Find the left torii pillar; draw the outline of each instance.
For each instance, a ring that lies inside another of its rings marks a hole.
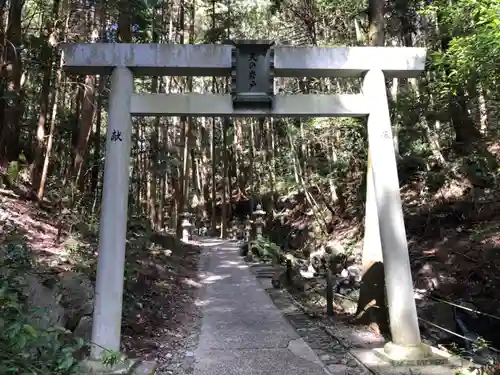
[[[125,258],[128,199],[132,124],[131,119],[131,98],[134,90],[133,75],[127,67],[115,67],[111,76],[111,89],[109,97],[108,124],[106,140],[106,157],[104,172],[99,237],[99,248],[96,285],[96,297],[94,306],[91,357],[98,360],[104,350],[119,351],[121,330]]]

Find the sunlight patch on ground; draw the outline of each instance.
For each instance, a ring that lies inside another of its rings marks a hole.
[[[232,275],[227,274],[225,275],[211,275],[203,278],[202,283],[205,284],[213,284],[214,282],[222,280],[230,277]]]
[[[236,261],[223,261],[222,264],[217,267],[218,268],[229,268],[246,269],[250,267],[246,264],[242,264],[242,262]]]
[[[196,305],[194,306],[201,307],[206,306],[211,303],[210,299],[196,299],[194,303]]]
[[[199,288],[203,286],[202,284],[190,278],[184,278],[181,282],[186,285],[197,288]]]

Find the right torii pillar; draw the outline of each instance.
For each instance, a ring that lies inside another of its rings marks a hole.
[[[420,332],[415,302],[409,255],[406,236],[395,153],[394,148],[384,73],[380,70],[370,70],[365,75],[363,85],[363,92],[369,111],[367,128],[371,167],[367,172],[372,174],[367,179],[367,216],[376,214],[375,220],[371,220],[372,226],[378,220],[379,233],[373,233],[374,228],[365,228],[367,234],[371,232],[369,246],[381,246],[383,257],[388,308],[389,312],[392,341],[386,344],[383,350],[378,350],[377,353],[393,364],[412,364],[419,365],[444,361],[444,359],[433,356],[431,348],[421,342]]]

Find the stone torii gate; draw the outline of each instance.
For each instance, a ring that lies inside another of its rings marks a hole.
[[[98,267],[92,336],[92,358],[99,358],[103,349],[120,350],[120,341],[131,142],[132,116],[220,116],[225,117],[248,116],[327,117],[368,117],[368,136],[372,173],[368,176],[367,213],[367,234],[371,233],[373,245],[382,247],[392,340],[382,351],[389,361],[400,360],[424,361],[431,356],[431,351],[421,341],[414,296],[407,242],[402,210],[385,81],[389,77],[415,77],[424,71],[426,50],[422,48],[371,47],[335,48],[276,46],[266,41],[239,41],[232,44],[177,45],[173,44],[71,44],[63,46],[64,68],[67,72],[83,74],[111,74],[111,88],[109,105],[103,192],[100,223]],[[227,95],[189,93],[181,94],[156,94],[134,93],[134,75],[163,76],[232,76],[232,93]],[[337,95],[274,95],[273,77],[351,77],[365,76],[361,94]]]

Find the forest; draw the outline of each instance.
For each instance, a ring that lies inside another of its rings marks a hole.
[[[495,353],[500,341],[490,331],[499,325],[500,271],[500,141],[500,2],[496,0],[50,0],[0,0],[0,328],[0,374],[74,374],[88,340],[93,290],[106,141],[110,76],[80,76],[63,72],[62,43],[223,43],[229,39],[268,39],[282,45],[332,46],[388,46],[428,48],[426,70],[419,78],[386,80],[393,134],[415,289],[431,299],[449,301],[487,315],[463,313],[430,302],[419,311],[422,317],[468,337],[473,334]],[[224,238],[235,237],[260,203],[267,216],[263,242],[257,246],[304,259],[324,246],[338,248],[362,270],[381,262],[363,249],[367,160],[366,120],[350,118],[181,118],[134,118],[130,176],[127,257],[124,304],[123,349],[127,354],[160,357],[169,362],[198,321],[193,292],[174,279],[196,279],[197,250],[177,243],[184,211],[192,214],[196,232]],[[135,77],[135,91],[151,93],[228,93],[230,81],[220,77],[152,77]],[[276,93],[359,93],[361,78],[275,78]],[[384,305],[383,266],[359,295],[358,312],[372,302]],[[27,305],[26,290],[46,293],[50,310],[37,329]],[[360,323],[384,333],[384,308],[367,314]],[[170,334],[166,348],[154,344],[155,327],[165,320]],[[429,340],[457,344],[457,338],[428,329]],[[58,321],[62,330],[46,329]],[[151,265],[162,261],[163,269]],[[470,348],[458,338],[460,347]]]

